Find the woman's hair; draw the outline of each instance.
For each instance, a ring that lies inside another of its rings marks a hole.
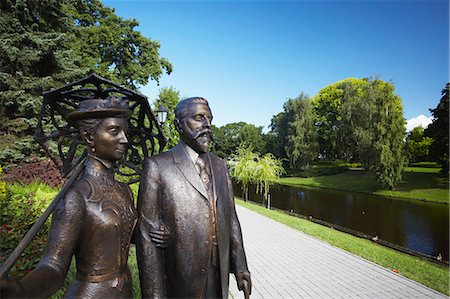
[[[82,119],[76,122],[76,126],[78,127],[80,134],[80,136],[82,136],[81,132],[85,132],[92,136],[94,135],[99,125],[103,120],[102,118],[85,118],[87,119]],[[82,140],[85,144],[86,142],[86,141],[83,137]]]

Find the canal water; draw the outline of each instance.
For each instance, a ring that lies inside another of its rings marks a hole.
[[[444,260],[449,261],[449,206],[445,204],[431,203],[415,200],[395,199],[367,194],[317,188],[303,187],[292,187],[277,185],[271,189],[271,206],[280,209],[293,212],[307,217],[311,216],[316,219],[340,226],[371,236],[376,236],[380,239],[420,253],[436,257],[440,254]],[[263,196],[255,193],[255,186],[249,186],[249,200],[262,203]],[[243,197],[239,186],[234,183],[234,191],[237,196]]]

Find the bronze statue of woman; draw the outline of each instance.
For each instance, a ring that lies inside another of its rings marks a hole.
[[[130,243],[137,217],[132,194],[128,185],[115,181],[113,169],[116,161],[122,158],[127,148],[128,141],[126,136],[127,120],[131,112],[126,101],[116,97],[109,97],[105,99],[94,99],[81,102],[78,109],[68,115],[68,120],[78,127],[82,139],[88,149],[84,172],[67,193],[54,212],[48,239],[43,257],[38,266],[19,281],[10,279],[2,286],[2,297],[39,298],[48,297],[62,287],[73,256],[76,258],[76,278],[66,291],[65,298],[132,298],[131,276],[127,263]]]

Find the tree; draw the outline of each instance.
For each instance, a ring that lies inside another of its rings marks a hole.
[[[421,125],[412,129],[408,134],[406,140],[406,147],[408,154],[409,161],[412,162],[427,161],[429,154],[429,148],[433,141],[433,139],[428,137],[424,137],[424,129]]]
[[[331,160],[341,159],[363,163],[365,167],[375,169],[379,183],[384,187],[393,188],[401,179],[401,173],[406,161],[404,153],[405,121],[403,117],[403,109],[400,97],[393,93],[394,85],[378,79],[363,79],[349,78],[332,84],[322,89],[312,100],[317,117],[316,124],[318,129],[320,153],[322,157]]]
[[[238,148],[241,145],[250,147],[259,153],[263,151],[265,147],[265,141],[262,135],[262,127],[257,127],[251,124],[248,124],[244,122],[238,122],[236,123],[230,123],[218,128],[213,126],[213,131],[215,143],[214,142],[213,152],[224,158],[231,156]]]
[[[371,140],[373,130],[372,123],[367,121],[373,118],[375,107],[373,102],[368,100],[368,89],[369,81],[365,79],[348,78],[332,84],[320,90],[318,94],[312,98],[312,103],[317,117],[316,121],[321,157],[329,160],[340,159],[348,161],[357,159],[365,149],[372,147]],[[361,152],[357,151],[361,148]]]
[[[241,144],[232,158],[228,163],[230,167],[231,176],[238,182],[241,183],[245,202],[248,198],[248,188],[249,184],[256,184],[257,188],[257,192],[263,193],[265,202],[267,201],[270,187],[276,183],[281,175],[286,172],[282,166],[282,161],[277,159],[271,153],[265,154],[262,158],[256,153],[254,153],[252,147]]]
[[[316,118],[308,97],[302,93],[297,98],[293,100],[294,112],[295,110],[294,120],[288,124],[288,131],[287,144],[285,150],[289,160],[290,168],[301,165],[308,167],[310,162],[318,158],[319,150],[317,139],[317,133],[315,124]]]
[[[288,99],[283,105],[283,112],[277,114],[272,117],[270,126],[270,131],[267,138],[268,139],[267,143],[270,147],[265,151],[273,153],[276,158],[284,160],[284,159],[288,160],[288,156],[286,152],[286,147],[288,143],[288,138],[289,124],[295,120],[296,108],[295,99]],[[298,97],[307,97],[303,93]]]
[[[257,186],[257,191],[263,193],[265,202],[267,202],[270,189],[274,184],[278,182],[279,178],[285,173],[285,171],[282,165],[282,161],[275,158],[273,154],[267,152],[263,157],[258,159],[256,164],[254,181],[255,179]]]
[[[249,185],[256,182],[256,177],[255,175],[257,166],[258,156],[255,152],[254,154],[252,147],[242,145],[238,147],[235,154],[231,158],[228,163],[230,167],[230,171],[231,175],[237,182],[241,183],[241,188],[244,195],[244,200],[247,201],[248,197],[248,189]]]
[[[433,118],[432,122],[425,131],[425,136],[432,138],[433,142],[430,146],[430,159],[442,165],[442,173],[448,175],[449,171],[449,98],[450,94],[449,93],[450,83],[447,83],[445,87],[442,91],[442,96],[439,103],[436,108],[429,110],[432,114]]]
[[[158,81],[164,71],[168,74],[172,73],[172,65],[166,59],[159,56],[159,43],[144,36],[134,29],[140,24],[134,19],[124,19],[116,15],[114,9],[103,5],[100,0],[76,0],[67,2],[65,7],[72,29],[74,36],[70,43],[70,47],[81,57],[81,65],[92,70],[97,74],[112,81],[136,90],[138,86],[147,84],[149,79]]]
[[[71,38],[69,24],[61,2],[49,0],[33,1],[19,1],[12,0],[1,2],[0,11],[0,54],[0,113],[2,120],[0,127],[0,164],[16,163],[33,152],[38,152],[39,148],[32,140],[32,135],[37,123],[37,114],[40,108],[42,100],[41,94],[45,90],[62,85],[82,76],[86,69],[79,66],[79,58],[75,52],[66,45]]]
[[[270,152],[274,154],[278,159],[287,159],[287,156],[285,150],[287,142],[287,132],[288,124],[286,114],[285,112],[280,112],[272,117],[270,127],[269,125],[270,131],[266,135],[266,152]]]
[[[91,70],[113,81],[136,89],[140,85],[147,83],[149,79],[158,80],[163,73],[170,73],[173,67],[166,59],[158,57],[159,44],[141,35],[135,28],[138,24],[135,20],[125,20],[115,15],[114,10],[106,7],[98,0],[55,1],[51,0],[5,0],[0,3],[0,79],[0,112],[2,116],[0,127],[0,163],[4,164],[17,162],[33,153],[39,154],[39,147],[31,140],[37,121],[37,114],[42,102],[42,91],[57,88],[84,76]]]
[[[401,181],[403,168],[406,164],[406,157],[404,151],[404,140],[406,128],[405,127],[406,122],[403,116],[403,107],[401,102],[401,98],[393,93],[394,89],[393,84],[385,82],[381,80],[374,80],[370,82],[369,89],[370,97],[367,99],[375,102],[378,109],[375,115],[375,146],[376,160],[374,164],[378,183],[384,188],[392,189]]]
[[[163,132],[168,141],[165,148],[171,148],[177,144],[179,140],[179,135],[176,129],[174,124],[175,116],[175,110],[176,106],[180,100],[180,93],[172,87],[165,87],[159,90],[159,94],[153,105],[153,111],[156,111],[161,105],[165,106],[168,111],[168,114],[165,122],[163,125]]]

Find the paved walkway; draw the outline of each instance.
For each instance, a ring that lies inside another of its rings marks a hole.
[[[241,223],[248,262],[252,277],[253,288],[251,298],[449,298],[437,292],[395,273],[298,231],[237,205],[237,212]],[[235,279],[233,274],[230,278],[230,293],[233,298],[243,298],[243,293],[237,290]]]

